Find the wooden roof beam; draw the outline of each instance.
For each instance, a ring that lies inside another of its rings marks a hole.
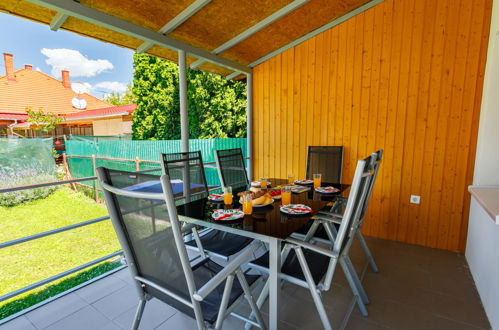
[[[140,26],[83,5],[73,1],[61,0],[25,0],[32,3],[88,22],[139,39],[167,48],[177,50],[182,50],[191,55],[230,69],[241,71],[247,73],[251,73],[251,68],[231,60],[216,55],[188,44],[165,36],[160,33],[149,30]]]
[[[190,5],[175,17],[163,26],[158,32],[164,35],[168,34],[179,26],[196,13],[206,5],[212,1],[210,0],[196,0]],[[145,42],[139,46],[136,51],[139,54],[144,52],[151,48],[153,44],[149,42]]]
[[[295,0],[275,12],[259,22],[231,39],[223,44],[212,51],[213,54],[218,54],[230,48],[254,34],[298,8],[310,0]],[[190,65],[191,69],[195,69],[207,61],[199,59]]]

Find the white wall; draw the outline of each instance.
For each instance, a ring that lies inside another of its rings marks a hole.
[[[474,185],[499,185],[499,0],[493,0],[492,19],[490,32],[486,66],[481,110],[480,117],[474,178],[473,181]]]
[[[478,291],[488,317],[490,323],[493,329],[499,329],[499,225],[496,225],[489,215],[479,204],[474,198],[471,198],[470,219],[468,230],[468,236],[466,250],[466,257]]]
[[[474,185],[499,185],[499,0],[493,0],[492,18],[484,82],[475,164],[475,169],[473,181]],[[478,291],[490,322],[493,329],[499,329],[499,227],[472,196],[466,250],[465,254]]]

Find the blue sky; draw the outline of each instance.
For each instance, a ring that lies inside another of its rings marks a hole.
[[[70,69],[71,82],[80,81],[89,84],[89,93],[101,98],[106,93],[113,91],[120,92],[133,79],[132,57],[133,51],[63,30],[53,31],[46,25],[34,22],[8,14],[0,13],[0,53],[10,53],[14,55],[14,65],[16,70],[22,68],[27,64],[33,65],[33,69],[38,69],[60,80],[60,69]],[[0,75],[4,75],[3,55],[1,57]]]

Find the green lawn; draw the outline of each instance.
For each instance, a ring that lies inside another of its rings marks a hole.
[[[0,296],[4,294],[93,260],[116,251],[120,248],[110,220],[105,221],[10,247],[0,250]],[[107,215],[107,211],[104,206],[96,203],[81,193],[75,192],[67,188],[60,188],[56,192],[44,199],[24,203],[14,207],[0,207],[0,242],[3,242]],[[30,295],[27,293],[0,304],[0,319],[19,310],[20,306],[24,308],[96,275],[117,266],[118,265],[114,263],[101,265],[95,269],[82,274],[69,280],[59,280],[59,284],[40,288]],[[12,302],[20,299],[29,300],[22,303]]]

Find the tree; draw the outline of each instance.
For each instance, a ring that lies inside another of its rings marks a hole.
[[[178,67],[174,63],[144,54],[134,54],[134,78],[132,90],[137,108],[134,113],[132,126],[134,139],[180,139],[180,120],[178,74]],[[229,81],[218,75],[188,69],[187,73],[188,85],[189,127],[189,138],[223,138],[246,137],[246,86],[244,82]]]
[[[58,124],[63,121],[63,117],[58,116],[52,113],[44,113],[40,107],[38,111],[33,111],[30,107],[26,107],[26,112],[28,116],[27,122],[34,125],[33,130],[40,130],[46,133],[51,131],[55,129]]]
[[[124,93],[120,93],[112,92],[104,96],[104,101],[112,104],[116,106],[131,104],[135,104],[135,97],[132,91],[132,87],[130,83],[129,85],[128,83],[126,91]]]

